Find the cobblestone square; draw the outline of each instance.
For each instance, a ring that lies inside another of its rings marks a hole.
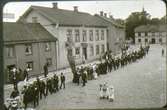
[[[90,109],[101,108],[158,108],[164,106],[166,103],[166,67],[165,69],[166,61],[166,57],[162,57],[161,54],[161,49],[162,47],[158,45],[154,46],[155,45],[151,46],[149,54],[143,59],[140,60],[123,68],[121,68],[106,75],[101,75],[97,80],[93,80],[89,81],[88,82],[85,87],[80,86],[76,85],[71,82],[67,83],[66,88],[67,89],[61,90],[57,93],[48,96],[47,98],[40,101],[40,106],[36,108],[38,109],[36,110],[44,110],[48,109],[51,110],[56,108],[57,109],[85,109],[92,108]],[[104,82],[108,82],[109,85],[113,85],[115,90],[115,98],[114,102],[110,102],[107,100],[100,100],[99,97],[99,84]]]

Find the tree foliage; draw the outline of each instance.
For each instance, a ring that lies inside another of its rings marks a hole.
[[[151,25],[165,24],[166,16],[162,17],[161,19],[157,18],[151,18],[150,14],[145,11],[144,12],[144,8],[142,12],[135,12],[131,13],[125,21],[126,33],[126,39],[133,39],[133,43],[135,39],[134,36],[135,36],[134,33],[134,29],[139,26],[142,25],[153,24]]]
[[[150,20],[150,15],[145,11],[141,11],[143,12],[135,12],[130,15],[129,16],[126,20],[125,26],[126,28],[126,38],[129,39],[133,39],[134,42],[134,29],[139,26],[141,25],[145,25],[148,24]]]

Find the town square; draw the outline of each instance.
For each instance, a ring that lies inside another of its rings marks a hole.
[[[8,13],[14,4],[19,7],[22,3],[21,2],[10,4],[5,6],[4,10],[3,32],[4,46],[4,106],[5,110],[45,110],[68,109],[95,109],[144,108],[161,108],[166,107],[166,94],[167,90],[166,85],[166,38],[167,34],[166,15],[165,10],[162,15],[155,15],[148,9],[153,9],[148,4],[149,2],[140,1],[132,2],[117,2],[111,1],[99,2],[95,1],[89,2],[80,2],[80,4],[76,4],[72,1],[68,3],[64,2],[41,2],[37,3],[33,2],[27,3],[23,3],[24,9],[18,16],[16,13]],[[125,3],[120,6],[129,6],[134,3],[138,11],[130,10],[124,19],[123,17],[115,18],[114,10],[116,12],[108,3]],[[83,4],[89,4],[89,7],[94,6],[94,13],[92,9],[87,7]],[[162,3],[154,0],[153,5],[158,3],[161,7]],[[66,5],[72,6],[70,8]],[[17,18],[15,21],[15,14]]]

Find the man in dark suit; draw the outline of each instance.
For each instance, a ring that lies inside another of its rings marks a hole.
[[[60,76],[61,82],[60,88],[61,90],[63,84],[64,88],[65,90],[65,75],[64,77],[63,73],[61,73],[61,78]]]
[[[85,86],[86,82],[87,74],[86,76],[86,72],[85,70],[82,74],[83,86]]]
[[[43,68],[44,69],[44,73],[45,79],[47,77],[48,73],[48,63],[46,63]]]

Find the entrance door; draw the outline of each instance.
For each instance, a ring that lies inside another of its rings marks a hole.
[[[87,59],[87,48],[83,48],[83,54],[85,58],[86,61]]]
[[[155,38],[152,38],[151,43],[154,44],[155,44]]]

